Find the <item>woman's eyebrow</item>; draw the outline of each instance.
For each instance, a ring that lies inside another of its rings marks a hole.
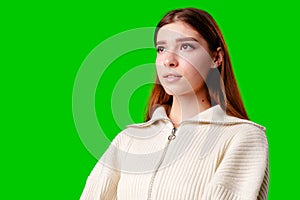
[[[160,45],[168,43],[165,41],[158,41],[157,40],[156,45]]]
[[[194,41],[198,42],[198,43],[200,42],[196,39],[192,37],[185,37],[181,38],[178,38],[174,41],[179,42]],[[163,41],[157,41],[156,44],[157,45],[167,44],[167,41],[165,40],[161,40]]]
[[[183,37],[185,38],[180,38],[176,39],[176,42],[182,42],[189,41],[193,41],[200,42],[198,40],[192,37]]]

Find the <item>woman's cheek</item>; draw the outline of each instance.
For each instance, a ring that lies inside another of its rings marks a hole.
[[[163,60],[161,55],[157,55],[156,60],[156,66],[161,66],[163,63],[162,64]]]
[[[204,71],[204,73],[208,70],[210,69],[211,64],[212,60],[210,56],[207,54],[196,54],[194,55],[189,57],[190,64],[198,71],[203,73]]]
[[[161,79],[162,72],[163,68],[163,61],[161,57],[163,57],[158,55],[156,58],[156,71],[158,75],[159,79]]]

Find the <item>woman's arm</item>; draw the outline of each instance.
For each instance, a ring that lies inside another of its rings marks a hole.
[[[122,140],[124,133],[123,135],[121,131],[111,144],[104,154],[94,167],[88,178],[83,192],[81,196],[80,200],[111,200],[116,199],[117,193],[117,187],[120,176],[120,147],[122,142],[124,143],[124,139]]]
[[[242,129],[240,133],[236,134],[232,139],[212,179],[206,191],[205,191],[203,199],[208,200],[263,200],[267,199],[269,179],[268,150],[268,143],[264,131],[255,127],[251,127],[246,130]]]
[[[80,200],[100,200],[104,199],[111,200],[116,199],[117,184],[118,176],[116,171],[105,166],[99,161],[94,168],[88,178],[83,192],[80,198]]]

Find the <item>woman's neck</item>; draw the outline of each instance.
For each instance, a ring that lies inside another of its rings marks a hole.
[[[197,95],[193,93],[194,94],[186,94],[178,96],[173,95],[173,101],[169,116],[170,119],[173,123],[175,127],[177,127],[179,123],[186,120],[207,109],[211,107],[211,105],[207,97],[206,93],[197,94]]]

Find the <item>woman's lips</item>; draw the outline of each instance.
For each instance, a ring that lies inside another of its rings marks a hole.
[[[181,75],[177,74],[169,73],[171,74],[167,74],[163,76],[164,80],[167,82],[174,82],[179,80],[183,77]]]

